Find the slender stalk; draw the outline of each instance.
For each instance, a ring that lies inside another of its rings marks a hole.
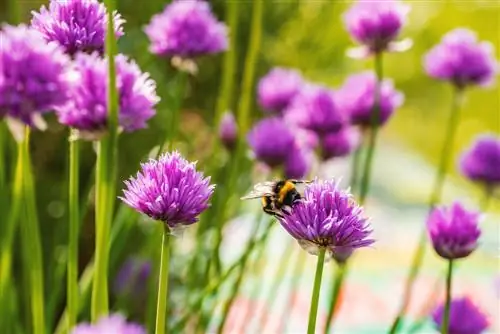
[[[170,247],[169,243],[170,239],[170,232],[167,224],[164,222],[164,228],[163,233],[161,253],[160,266],[158,289],[157,311],[156,315],[155,334],[161,334],[165,333],[166,316],[167,308],[168,290],[169,268],[169,253]]]
[[[483,212],[487,212],[489,208],[490,202],[493,195],[493,190],[494,190],[493,186],[487,185],[485,185],[484,188],[483,198],[482,198],[480,203],[480,207]]]
[[[333,323],[335,312],[337,308],[338,301],[345,276],[346,271],[346,263],[339,263],[336,271],[334,285],[332,291],[331,297],[331,301],[326,322],[325,330],[325,334],[329,333]]]
[[[452,155],[452,149],[456,133],[460,119],[460,108],[463,98],[463,91],[459,88],[455,88],[449,120],[447,126],[445,141],[441,152],[438,170],[428,205],[429,213],[441,200],[442,191],[447,171]],[[417,277],[424,258],[427,239],[425,228],[420,233],[419,241],[415,252],[407,279],[404,288],[402,302],[398,313],[388,333],[393,334],[397,332],[400,324],[405,314],[412,295],[412,291],[413,285]]]
[[[322,276],[325,258],[326,248],[320,248],[318,258],[315,276],[313,291],[311,299],[309,317],[307,334],[314,334],[315,332],[317,316],[317,312],[318,308]]]
[[[355,194],[356,188],[357,190],[359,179],[358,181],[359,174],[359,170],[362,152],[362,148],[360,147],[354,151],[352,158],[352,160],[350,181],[349,185],[352,193]]]
[[[115,8],[114,0],[106,0],[105,4],[108,10],[108,21],[106,37],[106,52],[108,63],[108,133],[104,138],[99,141],[97,151],[96,182],[96,217],[95,221],[96,227],[96,236],[95,267],[91,307],[91,318],[94,323],[99,317],[108,313],[108,282],[109,240],[110,226],[113,215],[114,207],[115,185],[115,170],[117,163],[118,117],[119,110],[118,99],[118,95],[116,85],[116,69],[115,65],[116,43],[116,39],[114,35],[113,20],[112,14]]]
[[[68,321],[67,325],[68,333],[73,328],[76,323],[78,312],[78,244],[80,223],[79,202],[79,140],[75,137],[70,135],[69,142],[69,195],[69,233],[68,252],[67,275],[67,293]]]
[[[446,296],[444,312],[442,322],[441,334],[447,334],[449,330],[450,307],[451,303],[452,278],[453,270],[453,261],[451,258],[448,262],[448,267],[446,279]]]

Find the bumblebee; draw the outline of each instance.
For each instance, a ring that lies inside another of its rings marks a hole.
[[[261,198],[262,202],[263,211],[268,214],[275,216],[279,218],[283,218],[285,214],[289,213],[290,209],[302,198],[296,187],[297,184],[303,184],[313,182],[311,181],[300,180],[288,179],[290,180],[269,181],[256,184],[251,192],[245,196],[241,198],[243,200]]]

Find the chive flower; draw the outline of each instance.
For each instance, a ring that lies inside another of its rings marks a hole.
[[[284,172],[285,178],[290,179],[301,179],[305,177],[309,172],[311,167],[312,155],[310,151],[303,147],[300,147],[297,143],[291,149],[288,156],[284,166]]]
[[[462,156],[460,163],[460,169],[465,176],[472,181],[484,184],[487,188],[492,188],[500,185],[500,139],[493,135],[486,134],[478,136],[472,145],[465,152]]]
[[[48,9],[44,6],[41,7],[39,12],[32,11],[33,17],[31,21],[32,27],[42,33],[46,41],[59,43],[64,49],[66,53],[73,55],[80,51],[90,53],[96,51],[103,55],[107,25],[107,12],[105,6],[96,0],[51,0]],[[119,37],[123,35],[122,25],[125,21],[118,13],[114,13],[113,17],[113,21],[115,36]]]
[[[337,252],[340,256],[358,248],[369,246],[375,241],[369,237],[372,232],[368,220],[364,215],[363,210],[354,200],[352,195],[346,191],[340,189],[338,182],[331,180],[322,181],[316,180],[305,188],[303,200],[293,206],[290,213],[279,219],[280,223],[287,232],[298,241],[299,245],[311,254],[318,254],[321,248],[326,250],[330,256],[334,257]]]
[[[434,248],[437,254],[443,258],[451,260],[467,257],[477,248],[478,242],[481,232],[478,226],[480,216],[477,212],[467,211],[462,204],[455,202],[449,207],[445,207],[435,208],[431,213],[427,221],[427,229]]]
[[[123,316],[119,314],[114,314],[107,317],[103,317],[98,320],[96,324],[82,323],[77,325],[71,332],[73,334],[109,334],[113,333],[126,334],[146,334],[145,328],[140,325],[135,323],[127,322]]]
[[[479,42],[475,32],[464,28],[459,28],[449,32],[442,38],[441,42],[429,51],[424,58],[424,66],[428,75],[434,78],[441,80],[448,81],[460,88],[472,85],[479,85],[483,86],[493,83],[495,77],[498,72],[498,63],[494,55],[494,46],[489,42]]]
[[[460,298],[456,298],[451,301],[448,334],[482,334],[489,326],[489,322],[485,314],[467,297],[462,297]],[[444,304],[440,304],[432,313],[432,320],[435,326],[438,330],[441,329],[444,313]]]
[[[300,91],[303,84],[303,80],[301,74],[297,71],[285,68],[275,67],[271,71],[261,78],[258,84],[258,101],[260,105],[264,110],[281,114],[289,105],[293,99]]]
[[[68,93],[75,77],[70,70],[70,58],[65,54],[60,46],[54,43],[47,43],[39,32],[24,25],[15,26],[3,25],[0,34],[0,117],[7,116],[33,127],[40,127],[41,114],[49,112],[55,107],[66,103],[69,97]]]
[[[219,138],[225,147],[230,151],[234,150],[236,146],[237,142],[238,129],[236,121],[233,113],[229,112],[225,112],[222,117],[219,126]]]
[[[125,182],[124,196],[119,198],[125,203],[137,211],[142,213],[155,220],[164,222],[172,230],[198,222],[198,216],[209,207],[209,202],[214,190],[215,185],[210,185],[210,177],[204,177],[202,173],[196,170],[196,164],[186,161],[178,152],[163,154],[158,160],[152,159],[145,163],[141,164],[141,169],[136,175]]]
[[[361,142],[361,135],[359,131],[355,128],[351,126],[344,126],[340,131],[333,133],[328,134],[323,137],[321,141],[321,156],[324,161],[329,159],[343,157],[348,155],[356,149],[358,148]]]
[[[108,77],[107,73],[108,67],[108,59],[99,57],[97,53],[89,54],[79,53],[74,59],[75,69],[79,75],[78,84],[73,87],[69,93],[71,99],[64,105],[56,109],[60,123],[64,124],[78,130],[82,138],[95,139],[107,131],[108,123],[107,95]],[[117,55],[115,59],[116,65],[116,77],[119,100],[119,128],[127,132],[131,132],[147,127],[146,122],[155,115],[154,107],[159,100],[156,91],[156,83],[150,78],[148,73],[143,73],[134,61],[129,59],[123,55]]]

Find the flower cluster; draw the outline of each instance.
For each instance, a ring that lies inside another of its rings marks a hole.
[[[97,323],[93,324],[84,323],[80,324],[73,329],[71,333],[74,334],[109,334],[113,333],[128,334],[146,334],[146,330],[141,326],[137,324],[133,323],[128,323],[124,317],[118,314],[116,314],[106,317],[100,318]]]
[[[238,127],[235,119],[233,113],[229,112],[225,112],[222,117],[219,126],[219,137],[221,141],[226,148],[231,151],[235,149],[237,142],[238,131]]]
[[[461,170],[464,175],[472,181],[481,183],[490,189],[500,185],[500,138],[498,138],[493,135],[480,135],[472,145],[462,156],[460,163]]]
[[[289,105],[293,99],[300,91],[303,84],[303,80],[301,74],[297,71],[279,67],[273,69],[260,80],[258,86],[258,101],[264,110],[281,114]]]
[[[489,322],[486,316],[481,311],[468,297],[463,297],[461,298],[456,298],[451,301],[450,308],[450,313],[448,333],[451,334],[482,334],[489,326]],[[432,312],[432,319],[437,329],[441,329],[445,307],[442,303]]]

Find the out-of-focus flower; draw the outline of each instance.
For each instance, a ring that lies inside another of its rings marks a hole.
[[[365,46],[351,55],[358,57],[368,56],[373,53],[377,53],[385,51],[404,51],[411,47],[411,43],[408,39],[400,42],[394,42],[405,22],[411,7],[397,0],[372,1],[367,0],[358,0],[344,15],[343,19],[346,27],[352,38],[357,42]]]
[[[370,127],[372,122],[371,120],[375,99],[375,94],[377,87],[377,80],[374,72],[363,72],[349,76],[343,86],[337,91],[336,98],[338,105],[344,112],[348,114],[353,124],[360,125],[364,127]],[[378,122],[379,126],[385,124],[391,116],[396,108],[400,107],[404,101],[404,95],[395,89],[392,80],[386,79],[382,81],[380,89]]]
[[[295,138],[291,128],[287,125],[283,119],[276,117],[272,117],[259,121],[250,131],[247,138],[249,144],[257,160],[259,160],[265,163],[272,168],[277,167],[285,163],[291,150],[294,146],[295,142]]]
[[[61,123],[78,130],[83,138],[94,139],[107,130],[108,120],[107,95],[108,78],[107,71],[108,66],[107,59],[100,58],[97,53],[90,55],[81,53],[76,55],[75,62],[75,67],[79,75],[79,81],[70,92],[70,99],[67,104],[57,108],[57,114]],[[119,100],[119,126],[125,131],[130,132],[147,127],[146,122],[155,115],[154,105],[160,100],[157,95],[155,82],[150,78],[148,73],[143,73],[133,60],[129,60],[123,55],[116,55],[117,85]]]
[[[355,249],[371,245],[375,241],[369,238],[372,231],[367,220],[364,216],[362,208],[355,203],[351,194],[339,188],[338,182],[332,180],[324,181],[316,181],[306,187],[303,200],[295,205],[289,214],[280,219],[280,223],[289,234],[296,239],[301,246],[311,254],[317,254],[320,248],[326,249],[332,257],[338,250],[344,254],[347,249]]]
[[[207,54],[212,54],[221,52],[227,49],[228,44],[227,27],[216,19],[211,11],[210,6],[207,2],[198,0],[175,0],[171,4],[167,5],[162,13],[153,16],[150,23],[145,27],[145,31],[151,41],[150,52],[163,56],[177,56],[183,58],[191,58]]]
[[[120,269],[115,279],[114,290],[116,294],[119,294],[137,297],[141,297],[147,294],[148,280],[151,273],[151,261],[142,260],[137,258],[131,258],[124,263]]]
[[[346,126],[339,131],[339,132],[328,134],[322,138],[321,143],[321,152],[323,160],[327,160],[333,158],[347,156],[359,146],[361,142],[361,136],[360,132],[355,128],[350,126]]]
[[[308,173],[310,169],[311,165],[312,158],[312,154],[304,148],[300,147],[296,144],[291,150],[285,163],[285,167],[284,171],[286,179],[301,179],[305,177]]]
[[[74,76],[69,69],[71,59],[65,54],[60,46],[54,43],[47,43],[39,32],[24,25],[15,26],[3,25],[0,33],[0,117],[7,115],[30,126],[35,126],[41,114],[51,111],[54,107],[65,103],[68,99],[68,95]]]
[[[467,257],[476,249],[481,232],[478,226],[480,216],[477,212],[467,211],[460,203],[456,202],[449,207],[443,207],[434,209],[431,213],[427,221],[427,229],[434,248],[438,255],[446,259],[457,259]]]
[[[258,86],[258,99],[259,103],[265,110],[280,113],[285,109],[286,109],[292,100],[299,92],[303,84],[303,79],[298,71],[278,67],[273,69],[260,80]]]
[[[487,318],[475,304],[467,297],[463,297],[461,298],[456,298],[451,301],[450,308],[449,326],[448,333],[451,334],[481,334],[490,326]],[[432,319],[437,329],[441,329],[444,313],[445,304],[441,304],[432,312]]]
[[[188,162],[177,152],[163,154],[158,160],[151,159],[145,163],[141,164],[141,169],[135,177],[131,177],[125,184],[124,197],[119,197],[129,206],[153,219],[166,223],[172,229],[196,223],[200,214],[209,207],[209,201],[213,193],[215,185],[210,185],[210,177],[204,177],[202,173],[198,172],[194,163]]]
[[[219,127],[219,137],[221,141],[226,148],[231,151],[236,147],[238,130],[236,121],[234,115],[230,112],[226,112],[222,117]]]
[[[33,16],[31,23],[32,27],[42,33],[46,41],[51,42],[56,42],[63,46],[66,53],[73,55],[79,51],[91,53],[96,51],[102,54],[104,51],[105,37],[107,26],[107,15],[105,6],[96,0],[51,0],[48,10],[45,6],[41,7],[40,12],[32,12]],[[113,23],[116,37],[123,36],[123,30],[121,25],[125,22],[119,14],[114,13],[113,18]]]
[[[488,42],[479,42],[476,35],[473,31],[462,28],[458,28],[446,34],[442,39],[441,43],[437,45],[426,54],[424,58],[424,66],[427,74],[434,78],[442,80],[448,81],[461,88],[470,85],[487,85],[492,83],[496,74],[498,73],[498,64],[494,57],[494,49],[492,44]]]
[[[461,170],[464,175],[471,180],[476,182],[480,182],[484,184],[488,187],[494,187],[500,185],[500,138],[497,138],[493,135],[480,135],[472,145],[462,156],[460,164]]]
[[[97,323],[93,324],[85,323],[78,324],[71,332],[73,334],[110,334],[114,333],[119,334],[146,334],[145,328],[138,324],[134,323],[127,323],[125,318],[119,314],[114,314],[107,317],[103,317],[99,319]]]
[[[309,84],[303,87],[300,92],[293,100],[288,108],[284,111],[286,120],[308,130],[313,131],[320,136],[340,130],[346,121],[345,113],[341,112],[337,104],[336,98],[332,90],[322,86]]]

